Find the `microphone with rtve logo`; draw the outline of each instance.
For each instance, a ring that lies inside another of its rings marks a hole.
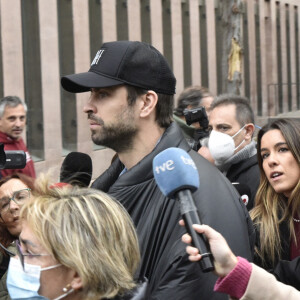
[[[207,239],[203,234],[197,233],[193,227],[193,224],[202,224],[200,218],[199,213],[194,201],[192,193],[198,189],[200,185],[200,181],[197,168],[194,162],[188,153],[182,149],[173,147],[166,149],[154,157],[153,162],[153,171],[155,180],[162,193],[166,196],[179,202],[180,212],[185,224],[187,231],[192,236],[192,245],[198,249],[202,257],[199,264],[203,272],[209,272],[214,270],[213,259]]]

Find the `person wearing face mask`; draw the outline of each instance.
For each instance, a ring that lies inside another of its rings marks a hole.
[[[17,255],[10,259],[7,278],[7,286],[11,300],[32,299],[56,300],[60,299],[85,300],[97,300],[105,298],[111,298],[119,294],[126,294],[128,299],[138,300],[140,295],[143,291],[143,285],[133,292],[130,291],[137,286],[133,277],[139,263],[140,256],[137,236],[134,226],[128,214],[121,204],[103,192],[92,189],[75,187],[70,185],[62,187],[56,184],[50,184],[47,178],[39,178],[35,186],[35,191],[31,200],[24,204],[21,212],[22,224],[22,230],[17,243]]]
[[[231,182],[243,184],[249,187],[251,194],[248,201],[244,203],[249,211],[254,205],[255,196],[259,185],[259,170],[256,153],[257,155],[256,142],[252,139],[255,128],[254,121],[254,115],[248,99],[237,95],[224,94],[215,98],[211,105],[211,109],[209,119],[209,127],[211,131],[208,141],[208,146],[209,152],[213,158],[215,164]]]
[[[206,235],[209,241],[215,261],[215,270],[222,278],[215,287],[218,292],[226,292],[238,299],[300,299],[300,208],[299,204],[300,186],[300,120],[284,119],[277,119],[263,126],[259,132],[257,138],[258,161],[261,181],[256,197],[256,205],[250,213],[256,228],[257,238],[254,263],[251,268],[248,262],[240,264],[228,247],[222,236],[206,225],[194,225],[195,230]],[[200,259],[199,251],[193,247],[188,246],[187,250],[192,261],[196,261]],[[188,244],[192,241],[189,235],[185,234],[182,240]],[[271,272],[275,277],[268,273],[264,270]],[[184,225],[182,219],[179,224]],[[260,266],[266,270],[259,269]],[[282,283],[289,285],[285,287]],[[275,278],[280,282],[276,282]]]

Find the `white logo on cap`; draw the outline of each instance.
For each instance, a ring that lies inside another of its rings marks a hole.
[[[99,60],[100,59],[102,55],[105,50],[99,50],[96,54],[96,55],[91,64],[91,66],[97,64],[98,64]]]

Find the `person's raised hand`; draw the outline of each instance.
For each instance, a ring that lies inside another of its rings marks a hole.
[[[205,235],[210,245],[210,249],[214,259],[215,272],[218,276],[223,277],[230,273],[230,272],[236,265],[238,261],[236,256],[232,252],[223,236],[208,225],[198,225],[194,224],[193,226],[196,231]],[[185,248],[189,256],[190,261],[198,261],[201,259],[201,255],[199,253],[198,249],[189,245]],[[191,244],[192,240],[189,234],[184,234],[182,237],[182,241],[187,244]],[[180,220],[179,224],[184,227],[184,221]]]

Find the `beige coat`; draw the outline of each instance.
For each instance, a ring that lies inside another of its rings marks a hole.
[[[253,264],[252,265],[252,270],[249,282],[246,291],[241,300],[300,300],[300,292],[294,288],[288,285],[286,285],[276,280],[274,276],[263,269]]]

